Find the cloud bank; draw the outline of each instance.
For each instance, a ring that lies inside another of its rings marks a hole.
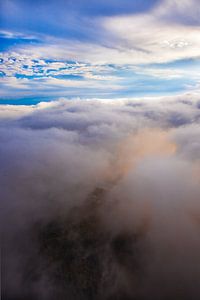
[[[44,300],[65,299],[145,299],[199,299],[200,295],[199,281],[200,267],[200,241],[199,237],[200,223],[200,131],[199,127],[200,113],[200,103],[199,96],[190,94],[169,98],[136,100],[72,100],[63,99],[48,103],[41,103],[35,106],[2,106],[3,113],[0,117],[0,155],[1,193],[2,205],[1,214],[3,270],[3,298],[11,300],[22,299]]]

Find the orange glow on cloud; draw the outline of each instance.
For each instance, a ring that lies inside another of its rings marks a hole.
[[[137,133],[136,135],[132,134],[125,139],[121,142],[119,144],[115,153],[112,164],[109,170],[107,170],[107,175],[108,181],[114,182],[126,175],[129,171],[134,169],[134,167],[137,163],[143,159],[154,156],[171,156],[175,154],[177,148],[176,144],[169,139],[169,134],[167,131],[163,131],[159,129],[154,128],[152,129],[145,129]]]

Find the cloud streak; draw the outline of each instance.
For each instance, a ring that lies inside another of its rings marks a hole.
[[[131,2],[127,0],[126,5],[119,0],[119,4],[101,2],[95,5],[89,5],[87,1],[79,2],[75,5],[69,1],[65,3],[59,0],[57,5],[51,0],[48,5],[43,2],[36,5],[22,1],[6,1],[3,5],[2,27],[0,35],[2,42],[2,52],[0,62],[0,78],[2,82],[2,92],[1,96],[3,100],[16,97],[21,98],[24,92],[25,97],[44,97],[54,91],[56,97],[62,96],[67,97],[77,95],[81,97],[95,97],[95,90],[98,97],[122,97],[144,95],[165,95],[182,91],[199,89],[199,69],[200,47],[198,13],[198,6],[196,0],[179,2],[174,0]],[[20,28],[16,25],[19,15],[21,22]],[[189,64],[190,68],[184,67],[184,63]],[[26,85],[22,79],[27,79]],[[36,11],[35,15],[31,11]]]

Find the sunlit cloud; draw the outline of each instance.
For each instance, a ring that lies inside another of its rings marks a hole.
[[[133,4],[128,11],[111,13],[96,14],[95,11],[79,10],[82,5],[78,2],[76,10],[71,6],[72,11],[82,15],[79,20],[74,22],[75,15],[72,13],[71,25],[77,33],[70,35],[66,29],[65,36],[56,32],[56,22],[49,20],[52,27],[49,31],[33,26],[33,30],[15,30],[3,28],[0,33],[4,44],[1,56],[0,75],[3,81],[3,94],[9,95],[9,90],[5,91],[6,83],[5,77],[15,77],[18,84],[13,83],[13,87],[18,86],[25,88],[24,83],[21,79],[28,79],[28,85],[33,94],[33,89],[42,91],[41,86],[51,91],[48,81],[53,86],[60,86],[61,91],[64,86],[70,86],[72,96],[77,92],[77,96],[89,96],[90,92],[80,90],[84,84],[88,84],[88,91],[95,86],[99,95],[101,92],[101,82],[105,83],[105,89],[104,94],[115,97],[115,91],[117,87],[124,96],[140,95],[143,91],[147,94],[161,94],[178,93],[184,90],[198,90],[200,51],[199,24],[197,19],[198,7],[196,0],[179,2],[174,0],[162,1],[153,1],[149,4],[140,5]],[[25,15],[25,7],[21,1],[15,3],[11,1],[4,6],[6,11],[10,4],[19,15]],[[185,67],[175,63],[180,61],[189,63],[191,67]],[[46,8],[50,13],[52,6],[57,11],[52,1]],[[39,19],[44,15],[44,7],[40,5],[41,15],[37,14]],[[57,95],[67,96],[70,94],[64,90]],[[14,23],[13,14],[6,16]],[[6,79],[11,83],[15,79]],[[109,4],[102,2],[103,7]],[[68,13],[64,11],[62,17]],[[36,21],[37,17],[31,16]],[[194,61],[197,63],[194,68]],[[176,80],[176,85],[172,82]],[[85,36],[81,37],[82,32]],[[159,86],[157,80],[159,78]]]

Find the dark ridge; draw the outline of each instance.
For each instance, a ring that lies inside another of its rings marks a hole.
[[[39,227],[38,231],[40,250],[40,255],[46,260],[46,271],[54,285],[60,287],[67,296],[69,289],[76,292],[77,299],[88,299],[86,300],[105,299],[134,300],[125,289],[112,291],[112,281],[117,276],[113,272],[113,265],[119,265],[119,268],[123,268],[125,273],[137,274],[140,267],[139,264],[137,244],[138,238],[136,235],[127,234],[123,232],[113,237],[102,225],[102,221],[99,213],[103,205],[106,191],[102,188],[96,188],[89,196],[83,206],[75,210],[64,220],[55,220]],[[131,275],[131,279],[135,278]]]

